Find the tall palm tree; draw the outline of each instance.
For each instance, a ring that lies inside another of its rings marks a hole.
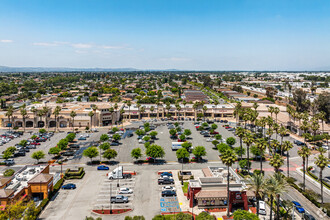
[[[268,111],[271,115],[271,119],[272,117],[273,112],[274,114],[274,107],[270,106],[269,108],[268,106]]]
[[[179,113],[180,114],[181,107],[178,103],[176,106],[177,114],[177,118]]]
[[[303,133],[304,138],[304,142],[306,146],[306,135],[304,135],[305,134],[306,134],[309,129],[310,126],[309,125],[307,120],[304,120],[301,125],[300,127],[300,131],[301,130],[305,133]]]
[[[208,108],[206,107],[208,106],[203,106],[202,111],[203,109],[203,116],[205,122],[205,114]]]
[[[50,108],[46,106],[44,106],[42,110],[43,114],[43,115],[45,118],[45,128],[48,129],[49,128],[48,123],[49,114]]]
[[[44,112],[42,110],[38,110],[37,112],[37,116],[38,115],[40,120],[42,121],[42,117],[44,116]],[[39,126],[38,125],[38,127],[39,127]]]
[[[166,105],[166,107],[165,107],[167,111],[167,117],[169,117],[169,112],[171,108],[170,102],[167,102]]]
[[[312,122],[310,126],[310,127],[313,132],[313,142],[315,142],[315,138],[316,134],[320,127],[319,124],[318,119],[317,121],[315,117],[313,120],[312,118]]]
[[[256,111],[259,106],[256,101],[255,103],[254,101],[253,107],[255,110]]]
[[[35,117],[38,111],[34,106],[32,106],[30,111],[33,113],[34,119],[34,121],[33,124],[35,128]]]
[[[114,104],[114,110],[115,110],[115,113],[116,113],[119,107],[117,103]],[[115,115],[116,115],[116,114]]]
[[[26,106],[24,103],[22,107],[21,105],[20,112],[21,116],[22,114],[23,124],[24,131],[25,133],[26,124],[25,124],[27,113]]]
[[[273,167],[274,167],[276,173],[278,173],[280,168],[284,163],[284,161],[280,154],[278,154],[276,153],[270,160],[269,164]]]
[[[56,124],[55,129],[55,133],[58,127],[58,117],[60,113],[61,109],[62,110],[60,106],[56,106],[53,112],[53,113],[55,117],[55,122]]]
[[[237,104],[235,106],[234,111],[233,113],[236,119],[236,127],[237,129],[239,118],[239,116],[242,109],[242,104],[241,102],[237,102]]]
[[[283,187],[283,183],[278,180],[279,179],[275,177],[275,175],[266,180],[265,193],[266,191],[266,193],[270,199],[270,205],[271,203],[270,210],[270,220],[272,220],[273,215],[273,204],[274,198],[279,197],[277,196],[281,194],[284,192],[285,188]]]
[[[289,177],[289,167],[290,169],[289,163],[289,159],[290,157],[289,152],[293,147],[292,143],[289,141],[284,141],[282,148],[284,152],[285,150],[287,153],[286,157],[287,159],[287,177]]]
[[[267,146],[267,142],[264,138],[260,138],[258,139],[257,139],[255,143],[260,153],[260,168],[261,172],[263,171],[262,164],[262,163],[264,152]]]
[[[322,125],[322,134],[324,134],[324,122],[326,119],[326,113],[324,111],[320,111],[322,112],[319,112],[318,117],[321,121]]]
[[[128,99],[127,104],[129,111],[129,122],[131,119],[131,115],[130,110],[131,104],[132,106],[130,99],[129,101]]]
[[[113,125],[114,120],[113,113],[114,113],[114,109],[115,108],[111,107],[110,106],[109,111],[111,115],[112,120],[111,121],[111,130]]]
[[[283,126],[281,126],[278,131],[279,134],[281,138],[281,147],[282,145],[284,136],[287,134],[287,129]],[[281,154],[283,154],[283,150],[281,148],[282,152],[281,150]]]
[[[279,107],[275,107],[273,111],[275,115],[276,119],[276,124],[277,122],[277,116],[280,112],[280,111]]]
[[[246,132],[243,138],[243,142],[246,144],[247,148],[247,152],[248,168],[248,172],[250,172],[250,162],[249,153],[250,147],[253,143],[255,139],[254,139],[252,134],[250,133],[252,132]]]
[[[98,107],[94,104],[92,107],[92,108],[94,115],[94,123],[97,122],[96,117],[95,119],[96,115],[96,111],[98,110]]]
[[[155,110],[154,106],[151,106],[150,109],[151,114],[153,115],[154,110]],[[152,119],[152,116],[151,117]]]
[[[143,114],[146,110],[145,106],[142,106],[140,109],[141,114]]]
[[[230,149],[228,149],[220,156],[222,163],[227,166],[227,173],[228,171],[227,180],[227,206],[228,204],[227,211],[227,217],[229,217],[229,191],[230,173],[230,167],[234,164],[237,159],[237,158],[234,152]]]
[[[265,136],[265,130],[267,122],[267,121],[266,117],[261,117],[260,120],[260,124],[262,128],[263,136],[264,138]]]
[[[280,214],[279,210],[280,212],[279,206],[280,208],[280,196],[283,192],[287,192],[287,188],[288,184],[286,180],[282,174],[280,173],[275,173],[273,176],[278,182],[282,189],[282,192],[279,192],[276,196],[277,200],[277,204],[276,215],[277,220],[280,220]]]
[[[306,160],[309,156],[311,153],[310,149],[307,146],[303,146],[299,151],[298,149],[298,154],[303,160],[303,189],[305,192],[305,181],[306,165]]]
[[[247,190],[252,191],[254,192],[257,200],[257,214],[259,217],[259,201],[263,196],[264,191],[266,187],[266,181],[264,177],[263,173],[258,173],[260,174],[254,173],[247,180],[247,186],[248,186]]]
[[[14,110],[13,106],[9,106],[5,115],[7,118],[8,116],[9,125],[10,123],[9,130],[10,132],[10,127],[12,126],[11,123],[11,119],[13,115]]]
[[[70,116],[71,117],[73,122],[72,121],[73,132],[74,130],[74,119],[77,115],[78,114],[74,111],[71,111]]]
[[[274,129],[276,135],[275,138],[277,141],[277,138],[279,130],[280,127],[278,123],[274,123],[273,125],[273,129]]]
[[[199,104],[200,103],[196,102],[193,104],[193,107],[195,115],[194,116],[196,122],[197,119],[197,111]]]
[[[329,159],[327,158],[321,153],[316,159],[315,163],[320,169],[319,180],[321,184],[321,203],[323,206],[323,179],[322,177],[324,168],[329,164]]]
[[[141,109],[141,104],[139,103],[137,103],[138,113],[138,117],[139,121],[141,117],[140,107]]]
[[[270,153],[271,151],[271,137],[273,134],[274,133],[272,128],[270,128],[266,131],[266,135],[268,135],[268,146]]]
[[[242,148],[243,148],[242,144],[242,140],[244,136],[246,131],[241,127],[238,127],[236,130],[236,134],[240,139],[240,146],[241,152],[243,152]],[[240,158],[242,161],[242,155],[244,154],[240,154]]]
[[[90,111],[88,114],[88,115],[90,118],[90,128],[92,128],[92,120],[94,115],[93,111]]]
[[[186,116],[186,104],[187,104],[186,100],[183,100],[182,103],[184,107],[184,119]]]

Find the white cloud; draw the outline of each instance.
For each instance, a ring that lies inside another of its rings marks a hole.
[[[12,43],[13,41],[14,40],[3,39],[1,40],[0,41],[2,43]]]
[[[187,58],[177,57],[170,57],[168,58],[161,58],[160,61],[164,61],[169,62],[167,61],[174,62],[183,62],[191,60]]]
[[[33,43],[33,45],[38,46],[44,46],[48,47],[49,46],[58,46],[58,44],[57,43],[53,43],[41,42],[35,42],[37,43]]]
[[[120,46],[101,46],[101,48],[106,49],[123,49],[126,47]]]
[[[71,44],[72,47],[82,49],[88,49],[92,47],[92,45],[91,44],[87,44],[79,43],[77,44]]]

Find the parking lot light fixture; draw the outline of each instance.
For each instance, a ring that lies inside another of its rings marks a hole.
[[[111,202],[112,190],[112,184],[110,180],[110,209],[109,207],[110,211],[110,214],[112,214],[112,209],[111,204],[112,206]]]

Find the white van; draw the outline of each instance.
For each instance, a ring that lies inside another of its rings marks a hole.
[[[264,201],[260,200],[259,203],[259,214],[264,215],[266,215],[266,205]]]

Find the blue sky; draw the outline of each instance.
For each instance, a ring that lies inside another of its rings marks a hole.
[[[330,0],[325,0],[0,0],[0,65],[9,66],[74,67],[106,67],[110,68],[129,67],[143,69],[170,69],[209,70],[307,70],[330,69]]]

